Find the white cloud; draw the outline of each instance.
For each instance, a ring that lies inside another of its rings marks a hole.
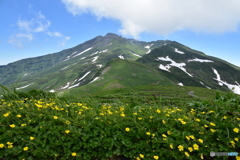
[[[61,0],[66,6],[68,11],[75,15],[87,13],[94,13],[98,18],[112,18],[120,20],[122,24],[122,27],[119,31],[124,35],[130,35],[136,38],[141,32],[150,32],[162,35],[170,34],[178,30],[189,29],[195,32],[213,33],[215,34],[235,31],[238,29],[240,21],[240,0],[180,0],[133,0],[89,0]]]
[[[56,32],[50,32],[50,31],[46,33],[52,37],[62,38],[61,39],[59,43],[60,46],[65,46],[66,42],[71,38],[69,37],[67,37],[58,32],[54,31]]]
[[[60,38],[60,42],[59,43],[60,46],[64,46],[65,44],[70,38],[63,35],[59,32],[53,32],[49,31],[49,28],[51,24],[51,23],[40,11],[36,13],[33,14],[36,15],[32,18],[27,20],[28,19],[19,18],[17,23],[16,24],[18,31],[19,32],[10,36],[8,42],[19,47],[22,47],[24,43],[28,43],[35,39],[34,36],[37,36],[37,33],[44,33],[52,37],[55,37]],[[30,10],[32,7],[33,6],[29,6]]]
[[[9,37],[8,43],[15,45],[19,47],[22,47],[23,45],[23,43],[28,43],[32,41],[34,39],[32,34],[28,33],[29,34],[23,33],[20,33],[13,35]]]

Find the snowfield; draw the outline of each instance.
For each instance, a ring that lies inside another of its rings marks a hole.
[[[66,86],[60,88],[61,90],[64,89],[68,88],[70,84],[70,83],[69,81],[66,85]]]
[[[98,58],[100,56],[97,56],[93,58],[92,62],[95,62]]]
[[[196,59],[188,60],[188,62],[194,61],[203,63],[204,62],[213,62],[215,61],[207,60],[206,60],[195,58]]]
[[[155,60],[159,61],[160,60],[165,61],[169,61],[172,63],[170,64],[165,65],[167,66],[162,66],[164,65],[160,64],[159,68],[163,70],[165,70],[169,72],[171,72],[169,70],[172,66],[175,67],[179,68],[180,69],[190,76],[193,77],[191,74],[187,72],[185,68],[183,66],[187,65],[184,63],[177,63],[171,59],[170,59],[168,55],[166,58],[162,57],[157,57],[159,58]]]
[[[100,78],[98,77],[94,78],[90,83],[91,83],[97,80],[98,79]]]
[[[68,89],[69,89],[79,86],[81,82],[79,83],[69,87]]]
[[[101,68],[102,66],[102,64],[100,64],[96,65],[96,66]]]
[[[77,54],[72,57],[73,58],[82,54],[92,49],[92,48],[93,47],[89,48]]]
[[[180,54],[184,54],[184,52],[180,51],[176,48],[175,47],[175,52]]]
[[[139,55],[135,53],[134,53],[131,51],[130,51],[132,54],[138,57],[143,57]]]
[[[87,75],[91,73],[91,71],[88,72],[82,77],[77,81],[80,81],[86,77]]]
[[[143,48],[149,49],[147,50],[149,51],[145,53],[147,54],[151,52],[150,48],[153,44],[149,45],[148,45]]]
[[[91,56],[98,54],[99,51],[96,51],[96,52],[90,55]]]
[[[33,84],[32,82],[31,84],[29,84],[25,86],[17,88],[16,87],[17,90],[25,88]]]
[[[219,85],[223,86],[223,84],[227,86],[227,87],[235,93],[240,95],[240,84],[239,86],[238,82],[235,81],[238,85],[229,84],[229,83],[222,81],[220,76],[217,70],[213,68],[212,68],[217,77],[218,78],[212,78],[218,81]]]
[[[183,83],[178,83],[179,86],[184,86]]]
[[[98,53],[103,53],[108,52],[108,49],[104,50],[103,50]]]
[[[62,70],[63,70],[69,67],[70,66],[67,66],[61,69]]]
[[[123,59],[125,58],[121,55],[117,56],[121,59]]]
[[[52,93],[56,91],[53,89],[48,92],[52,92]]]

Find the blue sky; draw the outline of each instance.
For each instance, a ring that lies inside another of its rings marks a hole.
[[[214,56],[225,60],[240,67],[240,0],[198,0],[194,1],[190,0],[130,0],[34,0],[0,0],[0,18],[1,22],[0,27],[1,32],[0,37],[0,65],[4,65],[21,59],[40,56],[61,51],[61,50],[73,47],[99,35],[103,36],[110,32],[120,35],[127,38],[134,38],[143,41],[165,40],[165,39],[177,41],[189,47],[203,52],[208,55]]]

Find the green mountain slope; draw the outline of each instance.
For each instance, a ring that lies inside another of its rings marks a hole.
[[[174,85],[174,83],[169,80],[169,79],[162,75],[156,70],[150,67],[140,63],[134,61],[118,59],[113,59],[103,68],[99,70],[96,74],[96,77],[92,79],[92,82],[79,88],[76,88],[69,92],[87,92],[89,93],[98,92],[110,89],[117,88],[122,88],[135,86],[148,85]]]

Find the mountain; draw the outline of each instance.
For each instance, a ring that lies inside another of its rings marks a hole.
[[[204,53],[194,50],[175,41],[161,40],[150,42],[139,41],[132,39],[127,39],[112,33],[103,36],[98,36],[77,46],[59,52],[38,57],[20,60],[0,67],[0,84],[8,86],[14,86],[19,90],[40,89],[51,92],[67,90],[79,87],[85,91],[99,91],[114,88],[156,84],[157,85],[182,85],[224,90],[228,90],[234,87],[234,92],[240,94],[240,68],[220,59],[205,55]]]

